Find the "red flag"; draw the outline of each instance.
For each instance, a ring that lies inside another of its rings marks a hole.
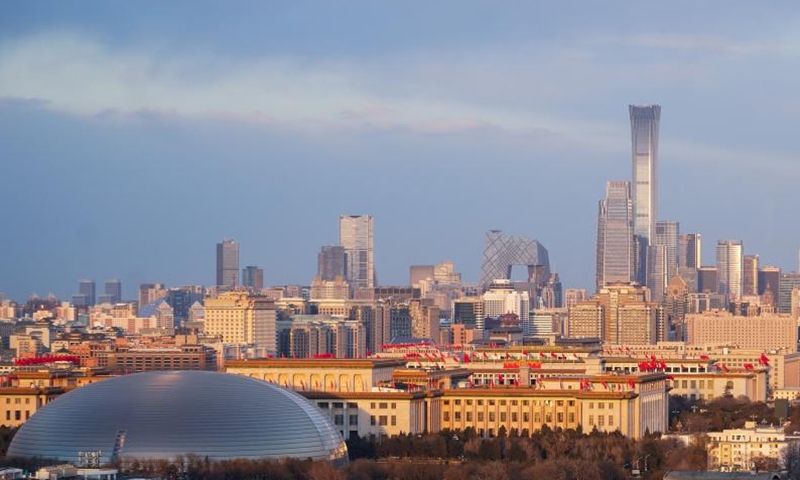
[[[634,380],[630,379],[629,381],[628,379],[628,384],[631,389],[635,389],[635,384]]]
[[[702,360],[708,360],[709,358],[709,356],[707,355],[700,355],[699,359],[700,358]]]
[[[759,359],[759,364],[764,365],[769,365],[770,363],[770,361],[768,357],[763,353],[762,353]]]
[[[551,352],[550,355],[553,358],[558,358],[558,356],[555,352]]]
[[[546,356],[543,352],[539,352],[539,356],[542,358],[545,358]]]
[[[746,370],[752,370],[754,369],[754,365],[750,363],[746,363],[743,365]]]
[[[465,351],[464,356],[464,363],[470,363],[471,361],[469,354],[468,355]]]
[[[602,384],[601,385],[605,388],[604,389],[608,390],[609,388],[608,383],[604,381],[600,383]]]
[[[675,379],[674,375],[669,374],[668,373],[667,378],[670,380],[674,381]]]

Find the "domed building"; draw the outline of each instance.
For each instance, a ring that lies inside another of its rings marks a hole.
[[[343,463],[347,461],[347,449],[342,437],[326,416],[304,398],[270,383],[238,375],[203,371],[167,371],[132,374],[88,385],[63,395],[44,407],[27,421],[16,434],[8,450],[8,457],[39,457],[75,463],[79,463],[79,452],[100,452],[100,463],[129,459],[173,459],[178,455],[195,454],[213,461],[240,458],[254,459],[307,458]]]

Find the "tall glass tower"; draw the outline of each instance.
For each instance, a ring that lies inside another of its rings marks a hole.
[[[632,135],[632,165],[633,179],[632,192],[634,203],[634,234],[646,239],[648,245],[652,244],[655,226],[658,216],[658,144],[659,126],[661,107],[658,105],[640,106],[629,105],[629,109]]]
[[[599,202],[597,240],[596,287],[598,291],[607,284],[614,282],[630,282],[634,280],[634,263],[635,251],[633,231],[632,202],[630,187],[630,182],[624,181],[607,181],[606,197]]]
[[[339,220],[340,234],[340,243],[346,254],[346,273],[347,279],[353,289],[362,288],[372,288],[376,287],[375,274],[373,239],[373,217],[369,215],[341,215]]]
[[[741,297],[743,289],[743,246],[741,240],[719,240],[716,248],[718,293],[725,295],[727,300],[731,302],[739,300]]]

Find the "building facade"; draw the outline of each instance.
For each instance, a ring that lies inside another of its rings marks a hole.
[[[659,126],[661,109],[659,105],[638,106],[630,105],[629,109],[632,139],[632,165],[633,175],[632,190],[634,206],[634,233],[646,240],[648,245],[652,243],[655,226],[658,216],[658,162]]]
[[[231,239],[225,239],[216,245],[216,286],[221,287],[234,288],[239,285],[239,244]]]
[[[743,246],[741,240],[719,240],[716,248],[717,266],[717,293],[724,295],[728,302],[735,302],[741,298],[743,290]]]
[[[205,303],[205,310],[204,331],[206,335],[220,337],[223,343],[234,344],[250,344],[260,347],[266,348],[268,352],[275,353],[277,344],[276,329],[276,317],[275,302],[264,297],[254,296],[244,292],[227,292],[215,298],[206,298]]]
[[[369,215],[341,215],[339,221],[340,244],[344,249],[346,256],[346,278],[353,289],[366,288],[372,288],[376,287],[374,257],[374,234],[373,217]]]
[[[624,181],[608,181],[606,188],[606,198],[599,202],[596,249],[596,292],[609,283],[634,281],[635,267],[633,228],[633,200],[631,195],[630,182]]]

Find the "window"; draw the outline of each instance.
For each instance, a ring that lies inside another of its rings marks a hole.
[[[466,413],[466,421],[468,422],[472,422],[473,420],[473,413],[469,411],[467,412]]]
[[[454,411],[454,421],[459,422],[461,421],[461,413],[460,411],[456,411],[455,413]]]
[[[470,406],[473,405],[473,401],[471,399],[467,399],[466,401],[466,405]]]
[[[358,415],[349,415],[349,425],[353,426],[357,426],[358,424]]]
[[[340,414],[336,414],[335,416],[334,414],[334,424],[337,425],[343,425],[344,423],[344,415]]]
[[[575,421],[575,413],[572,413],[572,412],[568,414],[569,423],[574,423]]]
[[[593,426],[594,424],[594,417],[593,415],[589,415],[588,418],[588,422],[590,426]]]
[[[552,413],[549,413],[549,412],[545,414],[545,422],[549,424],[552,423]]]
[[[516,412],[512,412],[511,416],[512,422],[518,422],[518,413]]]
[[[15,413],[15,420],[21,420],[21,412],[20,410],[16,410]]]
[[[397,407],[396,408],[396,403],[392,402],[394,403],[391,403],[391,407],[392,409],[396,409]]]
[[[527,400],[523,400],[522,403],[523,406],[529,406],[529,401]]]
[[[391,426],[396,426],[396,416],[394,415],[393,414],[390,418],[391,422]]]
[[[527,412],[523,412],[523,422],[528,423],[530,420],[530,414]]]
[[[500,421],[504,423],[507,419],[507,415],[506,412],[501,412],[500,415]]]
[[[605,403],[601,402],[597,404],[599,409],[604,409],[605,407]]]
[[[371,415],[370,418],[370,424],[371,426],[375,426],[376,424],[376,417],[375,415]]]
[[[538,413],[534,413],[534,423],[540,423],[541,421],[541,417],[540,413],[536,412]]]
[[[557,422],[559,423],[563,423],[564,421],[564,413],[560,412],[558,413],[557,414]]]
[[[608,418],[608,425],[609,427],[613,427],[614,425],[614,417],[611,415],[609,415]]]
[[[448,422],[450,421],[450,412],[446,411],[444,412],[443,413],[443,421]]]
[[[477,415],[478,422],[483,422],[484,420],[484,412],[478,412]]]
[[[495,405],[495,401],[494,399],[490,399],[488,402],[489,407],[490,406],[494,406]]]
[[[694,389],[697,388],[697,384],[696,380],[691,380],[690,383],[690,388]]]
[[[500,400],[500,404],[501,406],[505,406],[506,404],[506,400]]]
[[[564,401],[562,400],[558,400],[556,403],[557,406],[562,407],[564,405]]]
[[[373,409],[377,408],[376,407],[376,403],[375,402],[371,402],[370,404],[370,408]]]
[[[477,405],[481,406],[484,405],[484,401],[482,399],[478,399],[480,400],[477,400]]]
[[[568,406],[572,407],[575,406],[575,402],[574,400],[570,400],[569,402],[568,400]]]
[[[591,409],[594,409],[594,402],[589,402],[589,407],[587,408]]]
[[[379,416],[379,425],[382,426],[387,426],[388,424],[388,416],[384,415],[380,415],[382,416]]]
[[[328,402],[322,402],[318,404],[319,408],[323,409],[327,409],[329,406]]]
[[[489,412],[489,421],[491,422],[495,422],[496,418],[495,412]]]
[[[356,409],[358,408],[358,404],[356,403],[347,403],[347,408],[350,409]]]
[[[688,387],[688,381],[686,380],[682,380],[681,383],[683,389],[689,388]]]
[[[603,427],[605,424],[605,418],[603,415],[599,415],[597,419],[598,421],[598,426]]]
[[[337,408],[339,409],[343,408],[343,403],[341,402],[335,402],[331,405],[333,405],[333,408]]]
[[[699,388],[701,389],[705,389],[705,380],[699,380]]]
[[[613,409],[613,404],[614,403],[610,402],[608,404],[608,409]]]
[[[512,406],[516,406],[518,405],[518,401],[516,400],[512,400],[511,403]]]
[[[388,408],[388,404],[386,403],[379,403],[379,409],[386,409]]]
[[[450,400],[444,400],[443,403],[445,405],[450,405]]]
[[[461,405],[461,401],[460,399],[456,399],[455,401],[454,399],[454,405]]]

